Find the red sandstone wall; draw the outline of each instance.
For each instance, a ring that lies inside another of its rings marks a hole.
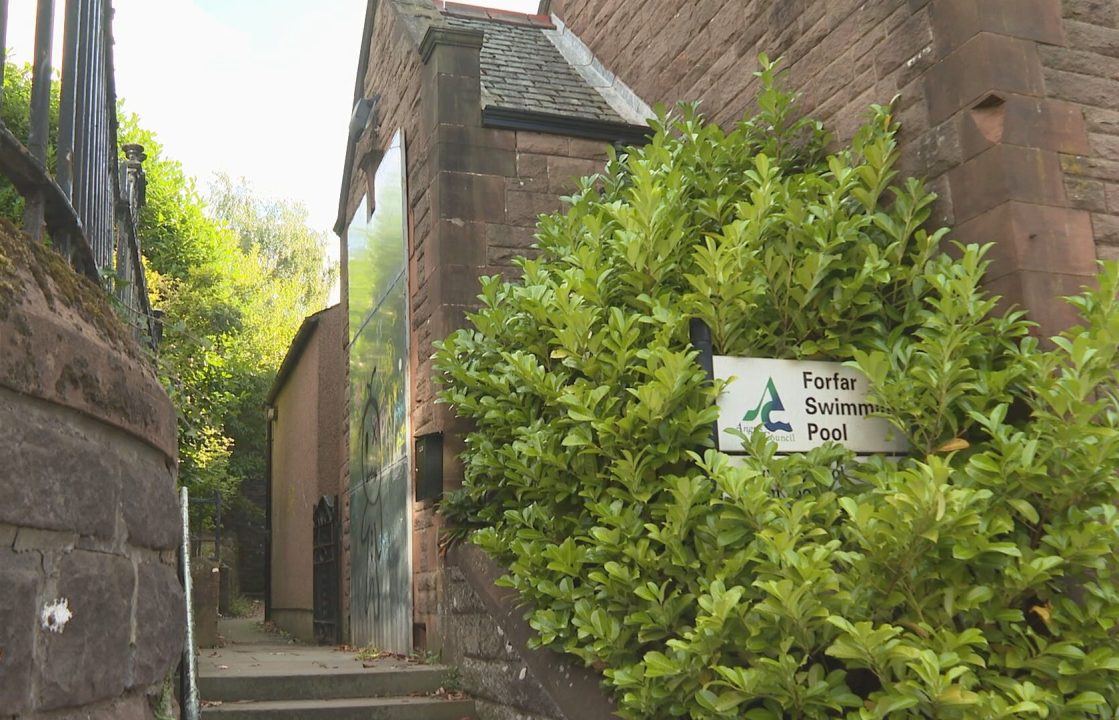
[[[180,518],[176,491],[176,414],[151,365],[115,315],[102,288],[73,273],[64,259],[4,223],[0,228],[0,454],[0,716],[26,718],[154,718],[151,702],[180,657],[185,629],[183,593],[176,571]]]
[[[479,275],[513,274],[512,258],[530,251],[537,215],[560,208],[560,196],[573,190],[577,177],[600,170],[605,156],[605,144],[553,136],[481,128],[477,49],[456,46],[436,50],[426,65],[421,59],[416,38],[389,3],[382,3],[376,17],[365,94],[380,93],[381,134],[359,141],[348,211],[354,212],[366,187],[364,176],[374,170],[362,157],[387,143],[397,127],[405,129],[409,203],[409,279],[411,296],[413,433],[445,432],[445,477],[452,486],[462,475],[455,456],[461,448],[461,424],[435,401],[437,390],[430,359],[434,343],[462,325],[466,312],[476,307]],[[413,521],[413,600],[418,644],[438,643],[437,621],[443,580],[438,545],[441,523],[430,501],[415,505]],[[343,275],[342,296],[346,296],[346,280]],[[343,565],[349,574],[348,554]]]
[[[1061,156],[1065,189],[1071,206],[1089,211],[1098,253],[1101,258],[1119,259],[1119,3],[1114,0],[1064,0],[1063,5],[1063,23],[1067,46],[1044,46],[1040,49],[1046,87],[1050,96],[1072,103],[1082,111],[1087,125],[1088,149],[1082,153],[1065,153]]]
[[[757,52],[784,57],[788,85],[802,93],[803,108],[829,123],[841,139],[848,137],[869,104],[901,95],[896,114],[901,123],[902,172],[927,178],[940,197],[931,222],[955,226],[955,238],[969,242],[995,242],[988,282],[1007,301],[1027,308],[1043,333],[1055,332],[1076,318],[1056,297],[1073,293],[1093,278],[1097,241],[1104,256],[1115,255],[1119,222],[1115,188],[1119,173],[1117,50],[1116,3],[1112,0],[797,0],[776,3],[759,0],[661,0],[652,4],[618,0],[554,0],[553,9],[619,77],[650,103],[700,100],[710,117],[724,123],[748,113],[755,86],[750,74]]]
[[[420,113],[421,61],[413,39],[389,1],[377,3],[373,36],[368,49],[369,59],[364,85],[366,96],[381,95],[377,111],[382,133],[368,133],[358,141],[347,205],[347,223],[368,189],[368,177],[375,173],[374,156],[388,145],[396,129],[404,130],[406,160],[409,178],[409,282],[416,299],[416,289],[424,286],[424,277],[417,274],[417,260],[422,257],[427,231],[416,232],[417,225],[427,214],[427,149],[429,144],[423,132]],[[341,347],[343,408],[339,470],[339,491],[342,497],[342,592],[343,638],[349,638],[350,577],[351,567],[349,540],[349,427],[348,358],[346,346],[351,332],[348,326],[348,289],[346,244],[344,236],[341,245]],[[414,298],[411,309],[413,332],[431,314]]]
[[[710,117],[721,123],[741,118],[750,108],[757,86],[753,73],[759,52],[784,58],[790,86],[802,92],[804,107],[826,120],[833,119],[846,131],[871,102],[886,100],[901,92],[907,106],[923,95],[916,81],[932,61],[932,31],[925,3],[902,0],[833,1],[811,0],[659,0],[653,3],[637,3],[624,0],[555,0],[551,8],[596,54],[601,61],[649,103],[699,100]],[[912,118],[914,136],[926,127],[920,116]]]

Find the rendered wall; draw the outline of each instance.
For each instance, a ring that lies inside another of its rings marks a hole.
[[[272,492],[271,617],[277,625],[301,640],[313,642],[313,510],[322,495],[336,496],[344,492],[338,485],[338,468],[344,392],[340,305],[319,312],[307,321],[314,323],[309,337],[273,401],[274,416],[272,428]]]
[[[0,229],[0,464],[0,717],[36,718],[59,717],[133,720],[153,718],[152,705],[181,652],[184,632],[183,594],[176,570],[179,518],[176,494],[176,416],[144,355],[112,312],[101,290],[71,272],[59,255],[29,242],[5,222]]]

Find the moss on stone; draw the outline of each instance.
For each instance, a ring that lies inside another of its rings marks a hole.
[[[23,233],[8,221],[0,218],[0,319],[6,319],[17,304],[19,304],[29,274],[53,310],[59,304],[72,310],[103,336],[111,345],[135,356],[138,350],[127,329],[117,316],[105,291],[88,278],[75,272],[64,257],[44,244],[31,242]]]

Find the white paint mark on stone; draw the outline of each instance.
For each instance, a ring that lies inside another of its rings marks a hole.
[[[41,613],[41,622],[43,629],[55,633],[62,633],[67,624],[73,616],[68,606],[68,599],[64,598],[60,598],[53,601],[44,606]]]
[[[526,678],[527,672],[527,667],[522,667],[519,674],[518,679],[522,681]]]
[[[912,68],[925,57],[932,53],[933,49],[931,45],[927,45],[918,53],[909,59],[906,64],[906,68]]]

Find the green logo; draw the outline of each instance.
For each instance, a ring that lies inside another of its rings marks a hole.
[[[754,421],[760,416],[761,421],[766,429],[771,432],[792,432],[792,425],[786,422],[771,420],[771,413],[784,411],[785,409],[771,377],[770,377],[757,406],[752,410],[747,411],[742,420],[748,422]]]

